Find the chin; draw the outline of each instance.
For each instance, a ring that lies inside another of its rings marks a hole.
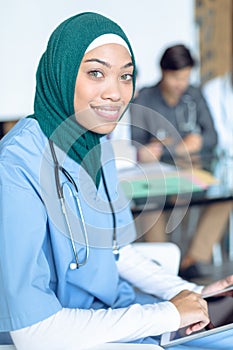
[[[107,134],[111,133],[115,128],[117,126],[117,122],[113,123],[112,123],[108,125],[105,125],[97,127],[95,129],[91,130],[96,133],[104,135]]]

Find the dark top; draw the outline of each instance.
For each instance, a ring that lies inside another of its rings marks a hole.
[[[174,150],[174,145],[187,135],[191,133],[200,133],[203,138],[203,146],[201,152],[204,153],[212,152],[217,142],[217,134],[214,127],[211,115],[200,89],[190,85],[176,106],[168,106],[163,97],[158,83],[154,86],[150,87],[146,87],[140,90],[138,95],[131,106],[131,134],[133,144],[138,148],[142,145],[149,143],[153,138],[162,139],[165,137],[172,137],[174,141],[172,147]],[[172,149],[168,151],[171,153]]]

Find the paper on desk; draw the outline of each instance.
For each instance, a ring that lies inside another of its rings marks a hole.
[[[122,176],[120,179],[122,187],[125,193],[128,198],[144,198],[154,196],[160,196],[184,193],[189,193],[206,190],[210,185],[217,183],[217,179],[212,176],[211,174],[206,171],[200,169],[196,170],[178,170],[174,171],[174,168],[164,172],[159,171],[139,173],[132,176]]]
[[[207,171],[200,169],[193,169],[192,174],[193,172],[193,175],[194,181],[199,182],[203,185],[201,186],[207,187],[211,185],[219,183],[219,180],[212,175],[212,174]]]

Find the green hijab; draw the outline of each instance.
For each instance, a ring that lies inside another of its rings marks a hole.
[[[134,56],[129,41],[122,29],[113,21],[97,13],[86,12],[74,16],[66,20],[57,27],[50,37],[47,48],[42,57],[39,64],[36,76],[36,91],[34,105],[34,114],[28,117],[36,119],[45,135],[49,138],[60,148],[87,171],[98,188],[100,180],[101,156],[100,138],[102,135],[87,130],[77,123],[74,114],[74,95],[76,79],[81,62],[86,50],[91,42],[103,34],[115,34],[121,37],[127,44],[132,57],[133,64],[135,65]],[[135,87],[135,76],[134,78],[134,89]]]

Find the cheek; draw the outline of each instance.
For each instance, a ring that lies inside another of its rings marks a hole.
[[[75,91],[74,102],[74,109],[76,113],[79,112],[80,112],[88,108],[90,97],[90,90],[89,90],[83,86],[81,86],[83,87],[76,90],[78,91]]]
[[[182,85],[185,90],[189,85],[189,81],[184,81]]]
[[[122,89],[121,96],[123,101],[127,104],[129,103],[133,96],[133,87],[131,86],[132,87],[127,87]]]
[[[177,84],[176,81],[172,80],[168,80],[166,84],[168,90],[172,90],[171,91],[175,88],[176,88]]]
[[[170,77],[166,77],[165,79],[164,77],[164,85],[168,87],[169,88],[170,86],[170,88],[174,86],[174,84],[175,80]]]

